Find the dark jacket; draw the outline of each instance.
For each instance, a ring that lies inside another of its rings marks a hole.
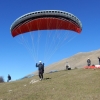
[[[91,60],[89,59],[88,58],[87,63],[91,64]]]
[[[98,58],[100,62],[100,57],[98,57]]]
[[[8,80],[11,80],[11,76],[9,74],[8,76]]]
[[[36,67],[38,67],[39,72],[43,72],[44,74],[44,63],[41,63],[37,64],[36,62]]]

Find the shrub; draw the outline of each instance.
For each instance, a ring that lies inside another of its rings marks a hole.
[[[78,69],[76,66],[74,69]]]
[[[0,83],[4,82],[4,80],[2,76],[0,76]]]

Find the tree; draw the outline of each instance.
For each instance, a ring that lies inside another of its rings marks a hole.
[[[4,81],[3,77],[1,75],[0,77],[0,83],[3,83]]]

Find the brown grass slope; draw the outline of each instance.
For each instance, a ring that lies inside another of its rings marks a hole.
[[[69,62],[70,65],[73,70],[75,67],[78,68],[82,68],[87,65],[87,62],[86,62],[89,57],[91,59],[91,63],[97,65],[98,65],[98,58],[96,57],[100,56],[100,50],[94,50],[96,51],[86,52],[82,52],[74,55],[68,58],[66,58],[62,60],[57,62],[45,67],[45,73],[47,73],[51,71],[52,70],[64,70],[65,68],[65,63],[68,62]],[[34,72],[34,74],[37,74],[37,72]]]
[[[28,78],[18,81],[6,83],[0,83],[0,100],[100,100],[100,69],[93,70],[91,69],[83,69],[79,68],[81,69],[75,69],[67,71],[61,71],[54,73],[44,74],[44,80],[40,81],[39,81],[36,83],[30,84],[30,82],[33,78],[34,79],[38,80],[38,76],[35,76],[31,78]]]

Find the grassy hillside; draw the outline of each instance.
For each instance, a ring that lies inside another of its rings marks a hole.
[[[65,70],[53,73],[48,74],[44,74],[44,80],[40,81],[37,80],[39,79],[38,76],[35,76],[31,78],[28,78],[18,81],[6,83],[0,83],[0,100],[100,100],[100,69],[92,70],[94,69],[84,69],[80,68],[82,69],[76,69],[65,71]],[[35,80],[38,82],[36,82],[32,84],[30,82],[31,80]]]

